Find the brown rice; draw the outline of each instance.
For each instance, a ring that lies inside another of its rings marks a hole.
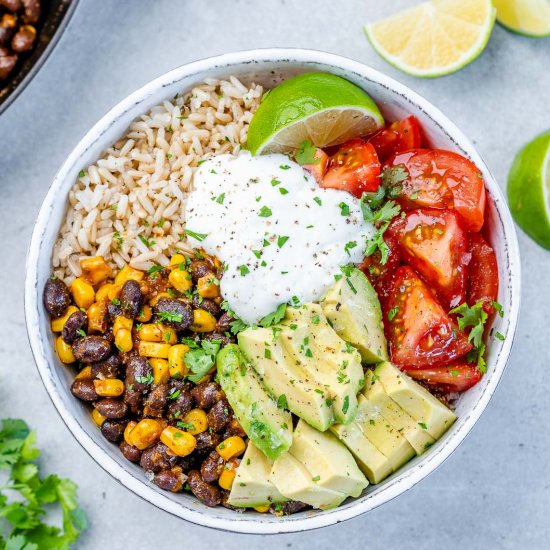
[[[120,268],[128,263],[136,269],[147,270],[154,264],[168,265],[170,256],[177,251],[189,252],[191,248],[186,241],[184,230],[185,201],[191,185],[193,173],[199,162],[216,154],[232,152],[236,154],[246,141],[248,125],[261,100],[263,89],[258,85],[245,86],[235,77],[220,81],[209,79],[189,92],[155,107],[132,123],[126,135],[105,151],[99,160],[80,173],[68,196],[68,210],[53,251],[52,262],[55,275],[69,285],[81,273],[79,260],[84,257],[99,255],[104,257],[113,268]]]

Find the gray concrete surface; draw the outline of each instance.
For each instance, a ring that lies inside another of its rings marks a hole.
[[[250,537],[216,532],[180,521],[152,507],[112,480],[76,443],[54,410],[38,376],[27,343],[23,310],[23,283],[25,255],[35,216],[54,174],[74,145],[95,121],[122,98],[152,78],[176,66],[206,56],[239,49],[275,46],[290,46],[314,48],[342,54],[371,65],[407,84],[441,108],[475,143],[503,186],[512,157],[523,143],[550,126],[550,39],[538,41],[515,36],[496,26],[486,51],[474,64],[452,76],[435,80],[418,80],[399,73],[376,56],[363,36],[361,24],[412,4],[409,0],[256,0],[134,0],[81,0],[78,10],[52,56],[22,96],[0,118],[0,311],[0,416],[24,417],[37,430],[45,468],[76,479],[91,526],[78,545],[80,549],[217,548],[309,549],[350,548],[389,549],[457,548],[482,549],[549,548],[550,472],[548,465],[550,454],[548,358],[550,330],[548,283],[550,256],[520,233],[523,273],[522,319],[510,363],[494,399],[472,433],[458,450],[433,476],[382,508],[348,523],[311,533],[274,537]]]

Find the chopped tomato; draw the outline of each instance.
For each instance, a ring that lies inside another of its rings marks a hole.
[[[483,307],[488,315],[494,313],[494,308],[491,302],[496,301],[498,290],[498,267],[495,252],[480,234],[475,233],[470,235],[469,250],[471,254],[471,258],[469,266],[469,270],[467,296],[467,303],[471,306],[481,301],[485,303]]]
[[[395,154],[410,150],[419,148],[421,145],[421,135],[419,123],[415,116],[410,116],[402,120],[394,122],[389,127],[379,131],[371,137],[369,141],[374,147],[381,162],[385,161]]]
[[[369,279],[376,291],[381,301],[384,301],[387,297],[391,288],[392,275],[400,265],[400,256],[398,238],[386,231],[384,235],[384,240],[389,250],[387,260],[385,264],[381,264],[381,255],[379,249],[372,255],[364,258],[359,267]]]
[[[446,393],[453,392],[464,392],[472,387],[480,381],[482,374],[476,364],[469,364],[461,359],[445,366],[439,366],[427,368],[407,370],[407,374],[416,380],[421,381]]]
[[[326,172],[329,158],[327,154],[320,148],[316,148],[316,151],[314,157],[317,161],[316,163],[303,165],[303,168],[311,173],[319,184],[321,183]]]
[[[397,218],[392,224],[388,231],[396,235],[400,244],[401,255],[405,262],[415,269],[445,301],[452,309],[465,301],[467,267],[470,257],[468,253],[468,236],[463,226],[462,217],[453,210],[420,209],[409,212],[404,218]]]
[[[398,154],[386,162],[385,167],[393,167],[402,166],[408,175],[405,180],[398,182],[401,187],[400,194],[397,200],[405,210],[409,210],[424,207],[443,209],[454,209],[463,217],[467,230],[471,232],[478,232],[483,224],[486,195],[482,174],[472,162],[460,155],[449,151],[437,150],[418,149]]]
[[[327,171],[320,185],[324,188],[332,188],[346,191],[359,198],[363,192],[374,192],[378,189],[380,170],[380,164],[374,147],[364,139],[353,139],[340,146],[336,153],[330,157]]]
[[[395,273],[392,282],[392,287],[384,308],[384,322],[389,342],[391,359],[396,365],[409,368],[433,366],[459,358],[472,349],[471,344],[439,304],[428,288],[409,266],[402,266]]]

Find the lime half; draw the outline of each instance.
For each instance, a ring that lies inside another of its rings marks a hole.
[[[546,249],[550,249],[550,131],[547,131],[536,138],[524,147],[516,156],[509,173],[507,190],[509,206],[515,221],[533,240]]]
[[[513,32],[531,37],[545,37],[550,36],[550,0],[493,0],[497,11],[497,20],[500,24]]]
[[[327,147],[342,143],[353,137],[368,135],[384,126],[384,120],[374,101],[359,87],[340,77],[326,73],[305,73],[285,81],[273,89],[266,95],[252,119],[248,133],[248,147],[252,154],[287,152],[308,140],[318,147]]]
[[[494,25],[495,9],[491,0],[432,0],[397,14],[387,19],[366,25],[365,32],[375,51],[386,61],[402,71],[417,77],[437,77],[455,72],[476,59],[485,48]]]

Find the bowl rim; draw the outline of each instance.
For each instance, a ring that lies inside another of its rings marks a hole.
[[[164,511],[198,525],[234,532],[253,534],[272,534],[298,532],[332,525],[358,516],[382,505],[411,488],[432,472],[452,454],[471,430],[487,406],[500,380],[510,354],[519,317],[521,276],[518,243],[515,228],[500,187],[470,140],[440,111],[424,98],[401,83],[371,67],[345,57],[316,50],[297,48],[266,48],[233,52],[206,58],[180,66],[152,80],[117,103],[88,131],[71,152],[55,176],[40,209],[32,235],[27,256],[24,303],[26,326],[32,353],[40,375],[50,398],[63,421],[77,441],[99,465],[120,483],[137,495]],[[397,93],[427,113],[470,157],[482,172],[502,222],[504,241],[508,248],[508,261],[510,277],[507,286],[513,299],[508,314],[507,336],[496,359],[494,370],[483,391],[457,431],[414,466],[395,479],[377,494],[352,501],[349,505],[310,515],[285,517],[272,521],[261,520],[262,516],[235,514],[235,518],[215,518],[202,508],[192,509],[177,503],[157,492],[144,480],[139,479],[120,465],[97,443],[91,438],[68,409],[52,375],[44,350],[45,339],[40,336],[39,325],[39,307],[42,302],[38,288],[38,262],[42,239],[48,231],[49,216],[64,182],[81,155],[109,129],[110,125],[134,105],[142,102],[163,87],[173,82],[193,75],[206,77],[209,70],[226,67],[229,75],[232,67],[252,62],[270,62],[317,63],[366,78]]]

